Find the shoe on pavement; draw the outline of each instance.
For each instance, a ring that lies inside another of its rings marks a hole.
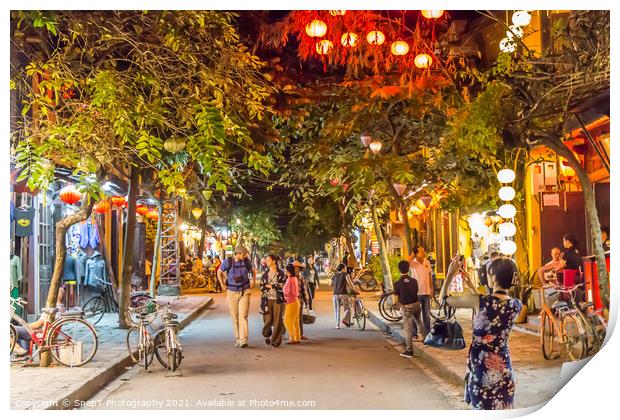
[[[301,338],[301,340],[309,340],[309,338],[305,336],[302,335]]]
[[[267,345],[271,345],[271,341],[270,338],[265,338],[265,344]]]
[[[237,347],[241,346],[240,345],[240,341],[235,341],[235,342],[234,346]]]
[[[337,325],[336,324],[335,329],[340,329],[340,327],[341,326]]]
[[[413,356],[413,352],[411,351],[403,351],[405,352],[401,352],[400,355],[402,357],[408,358],[412,358]]]
[[[14,348],[13,353],[15,356],[20,357],[25,355],[28,354],[28,351],[26,350],[17,343],[16,343]]]
[[[246,348],[248,347],[248,343],[246,342],[241,342],[239,345],[240,348]]]
[[[300,341],[289,341],[285,344],[290,345],[300,344]]]

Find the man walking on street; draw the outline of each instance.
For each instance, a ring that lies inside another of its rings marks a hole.
[[[426,258],[426,254],[424,248],[421,246],[414,246],[413,251],[412,258],[410,263],[411,277],[417,280],[418,290],[417,292],[421,308],[422,320],[425,331],[430,331],[430,319],[431,297],[433,293],[432,270],[429,262]],[[418,336],[418,331],[417,326],[414,326],[413,331],[414,336]]]
[[[235,346],[243,348],[248,347],[248,319],[250,300],[250,290],[254,287],[256,280],[256,272],[248,256],[249,252],[246,247],[239,245],[234,249],[234,256],[230,257],[223,261],[219,271],[219,278],[223,289],[227,291],[227,301],[233,325],[235,340]]]
[[[413,358],[413,346],[412,342],[414,334],[414,329],[420,328],[425,333],[426,331],[420,320],[421,306],[419,302],[418,289],[418,282],[409,275],[410,264],[405,260],[399,262],[398,266],[401,276],[399,280],[394,283],[393,293],[394,305],[396,309],[402,307],[403,319],[403,332],[405,340],[405,351],[399,354],[403,357]]]

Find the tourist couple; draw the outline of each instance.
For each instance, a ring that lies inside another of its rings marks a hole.
[[[285,326],[289,336],[288,344],[298,344],[303,340],[307,339],[303,334],[303,322],[302,318],[304,302],[311,303],[310,290],[301,273],[303,265],[297,262],[286,266],[285,271],[278,269],[278,258],[274,255],[270,255],[265,258],[267,269],[262,275],[260,284],[261,296],[261,310],[263,314],[264,326],[262,331],[266,344],[277,347],[281,344]],[[235,339],[235,346],[243,348],[248,347],[248,319],[250,299],[250,290],[255,286],[256,274],[248,257],[249,252],[245,247],[240,245],[235,248],[234,256],[225,260],[221,265],[218,275],[221,285],[227,292],[227,300],[233,324]],[[316,270],[312,264],[312,269]]]

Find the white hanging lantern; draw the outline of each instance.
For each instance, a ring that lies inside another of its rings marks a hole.
[[[507,240],[509,241],[505,241],[500,244],[500,252],[505,255],[509,256],[513,255],[516,251],[517,250],[517,246],[515,242],[511,240]]]
[[[499,208],[497,212],[502,218],[507,219],[512,219],[516,214],[516,209],[514,205],[510,204],[504,204]]]
[[[523,37],[523,31],[522,27],[515,25],[511,25],[506,33],[507,38],[511,39],[512,40],[515,35],[518,39]]]
[[[369,147],[374,156],[375,155],[376,155],[381,151],[382,147],[382,142],[378,140],[373,140],[369,145]]]
[[[514,25],[521,26],[521,27],[529,25],[531,21],[532,17],[526,10],[519,10],[521,11],[516,11],[512,16],[512,21]]]
[[[515,236],[516,232],[516,227],[514,223],[510,222],[505,222],[498,225],[500,235],[504,237],[511,237]]]
[[[514,188],[510,186],[505,186],[500,188],[499,193],[499,198],[503,201],[510,201],[514,199],[516,194]]]
[[[509,38],[505,38],[500,41],[499,46],[499,47],[502,52],[511,53],[515,51],[517,46],[515,41]]]
[[[509,169],[503,169],[498,172],[497,177],[498,181],[501,183],[509,183],[513,182],[515,178],[515,174],[513,170]]]

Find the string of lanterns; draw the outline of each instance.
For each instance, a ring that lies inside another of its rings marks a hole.
[[[515,197],[516,193],[514,189],[510,184],[515,180],[515,173],[510,169],[501,169],[497,175],[497,179],[502,185],[498,193],[500,199],[505,202],[498,210],[497,213],[504,221],[498,225],[499,233],[505,239],[500,245],[500,252],[505,255],[510,256],[516,252],[517,248],[516,243],[512,240],[516,233],[516,227],[514,223],[514,218],[516,214],[516,209],[514,205],[510,203]]]
[[[312,38],[322,38],[327,34],[328,26],[322,19],[314,19],[305,26],[305,31],[308,36]],[[390,44],[390,51],[395,56],[404,56],[408,54],[410,50],[410,45],[404,40],[398,39]],[[386,35],[380,30],[375,29],[368,32],[366,36],[366,41],[371,45],[380,46],[386,42]],[[340,41],[343,47],[348,48],[352,48],[359,45],[360,35],[351,31],[342,34]],[[327,39],[318,39],[315,45],[316,53],[322,56],[332,53],[334,46],[333,42]],[[414,64],[417,68],[424,69],[428,68],[432,65],[433,61],[432,57],[428,54],[424,53],[418,53],[414,60]],[[444,14],[444,10],[422,10],[421,13],[424,18],[431,20],[435,20],[441,18]],[[334,17],[346,15],[346,10],[330,10],[329,14]]]
[[[532,16],[527,10],[519,10],[512,14],[512,25],[509,26],[506,32],[506,37],[501,40],[499,44],[499,47],[502,52],[511,53],[517,50],[517,42],[516,38],[522,38],[524,34],[523,28],[527,26],[531,23]]]

